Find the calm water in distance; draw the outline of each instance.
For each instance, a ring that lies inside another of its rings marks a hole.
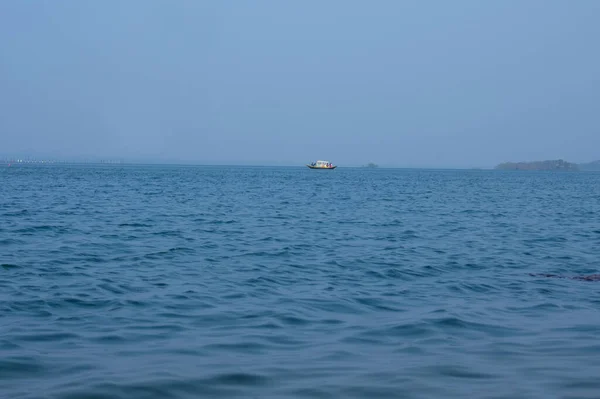
[[[135,166],[2,166],[0,173],[0,398],[600,398],[600,283],[532,276],[528,273],[550,273],[573,276],[600,272],[600,173],[403,170],[342,168],[332,171],[313,171],[306,168]]]

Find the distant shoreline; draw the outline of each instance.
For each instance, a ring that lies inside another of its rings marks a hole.
[[[559,158],[558,160],[531,161],[532,162],[505,162],[498,165],[493,169],[498,170],[532,171],[567,171],[571,172],[584,171],[600,171],[600,161],[579,164],[568,162]]]
[[[527,162],[507,162],[499,164],[494,168],[497,170],[515,170],[538,171],[579,171],[578,165],[560,159],[558,160],[551,160]]]

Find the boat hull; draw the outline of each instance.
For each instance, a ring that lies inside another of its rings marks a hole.
[[[311,169],[322,170],[332,170],[336,168],[337,168],[337,166],[327,167],[323,167],[308,165],[306,165],[307,167]]]

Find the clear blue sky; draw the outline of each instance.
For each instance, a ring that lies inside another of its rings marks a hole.
[[[384,165],[418,167],[487,167],[508,159],[513,161],[562,158],[576,162],[600,159],[600,0],[538,0],[292,1],[169,1],[165,0],[39,1],[4,0],[0,2],[0,154],[37,155],[71,158],[78,156],[207,163],[270,163],[301,164],[323,158],[341,165],[358,165],[371,161]]]

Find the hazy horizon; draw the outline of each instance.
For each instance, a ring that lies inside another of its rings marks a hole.
[[[488,168],[500,163],[560,159],[579,164],[600,159],[600,79],[596,78],[600,65],[596,41],[600,34],[600,3],[592,0],[566,1],[483,2],[468,0],[450,2],[384,1],[373,4],[351,1],[287,3],[271,1],[232,4],[185,1],[112,1],[98,2],[4,2],[0,4],[0,147],[0,155],[65,159],[102,159],[141,162],[256,165],[260,164],[301,165],[322,158],[337,164],[357,166],[372,162],[387,167]]]

